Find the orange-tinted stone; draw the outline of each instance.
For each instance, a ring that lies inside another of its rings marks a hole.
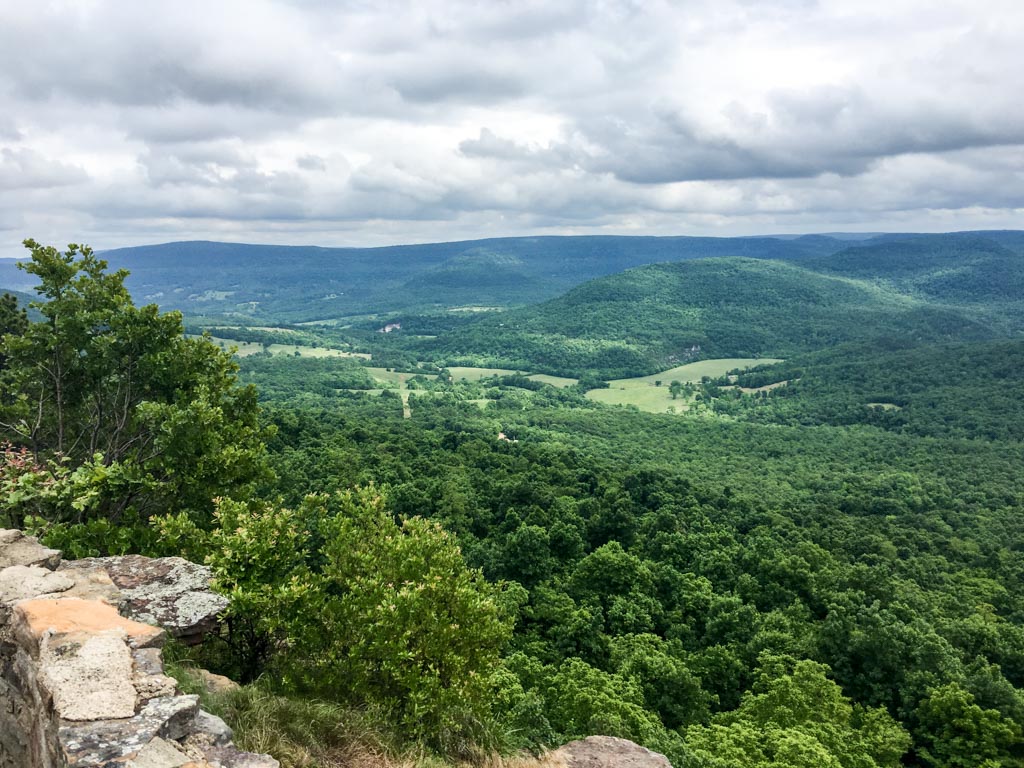
[[[157,627],[130,620],[119,615],[114,607],[104,602],[74,598],[39,598],[19,602],[15,607],[14,611],[35,638],[39,639],[48,629],[59,634],[76,632],[97,633],[112,630],[123,630],[131,643],[138,648],[160,642],[164,632]]]

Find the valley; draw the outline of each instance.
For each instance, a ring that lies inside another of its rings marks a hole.
[[[919,237],[757,239],[557,238],[414,246],[355,254],[179,245],[112,254],[123,263],[141,264],[146,296],[174,297],[185,313],[181,371],[220,371],[221,404],[195,388],[197,401],[165,404],[167,455],[204,483],[186,507],[155,492],[160,464],[64,473],[59,462],[39,486],[77,499],[69,514],[58,494],[23,494],[47,541],[82,556],[137,551],[208,558],[235,587],[237,611],[275,645],[262,647],[229,635],[184,656],[248,683],[263,674],[279,682],[246,685],[249,698],[304,712],[311,698],[329,698],[341,718],[386,711],[372,727],[455,760],[448,733],[513,750],[536,749],[594,732],[618,734],[664,753],[677,764],[776,734],[814,743],[844,764],[928,766],[933,748],[1011,761],[1024,723],[1024,517],[1024,377],[1023,295],[1014,288],[1024,271],[1024,237],[1011,232]],[[111,527],[108,508],[127,486],[167,514],[143,516],[139,500]],[[988,747],[949,738],[946,726],[960,717],[981,718]],[[436,691],[445,664],[475,671],[455,701]],[[431,673],[392,649],[414,621]],[[112,328],[132,325],[118,319],[92,326],[98,346],[72,360],[106,359]],[[220,442],[204,425],[240,411],[239,442]],[[793,720],[789,704],[808,696],[828,698],[837,707]],[[337,292],[333,311],[315,303],[301,274],[323,268],[316,290]],[[224,708],[244,749],[254,712]],[[344,292],[329,284],[334,259],[354,258]],[[204,276],[182,286],[200,252],[211,261]],[[355,606],[373,621],[356,625],[347,618]],[[386,686],[367,669],[394,669]],[[10,299],[5,323],[21,327]],[[472,632],[450,629],[473,615]],[[366,604],[346,579],[365,585]],[[13,415],[26,399],[4,400]],[[311,659],[347,658],[342,667]],[[256,264],[239,283],[247,257]]]

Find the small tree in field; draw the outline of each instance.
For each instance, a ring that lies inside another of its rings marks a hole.
[[[681,393],[683,389],[682,383],[677,380],[674,380],[670,383],[669,390],[673,400],[677,399]]]

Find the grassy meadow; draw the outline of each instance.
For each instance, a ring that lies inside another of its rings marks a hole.
[[[607,389],[595,389],[588,392],[587,397],[597,402],[616,405],[633,405],[643,411],[656,413],[675,412],[684,412],[690,408],[687,401],[682,398],[673,400],[668,387],[673,380],[683,383],[700,381],[705,376],[716,378],[736,369],[744,369],[782,361],[774,358],[723,358],[695,362],[675,367],[650,376],[611,380]]]
[[[265,346],[260,343],[227,339],[211,336],[211,341],[225,349],[236,347],[235,354],[239,357],[245,357],[266,351],[274,355],[294,355],[297,350],[300,357],[313,357],[320,358],[333,357],[370,359],[370,354],[349,352],[324,347],[275,343]]]

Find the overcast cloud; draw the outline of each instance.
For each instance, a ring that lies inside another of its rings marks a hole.
[[[0,256],[18,255],[25,236],[52,243],[87,242],[101,248],[188,238],[353,246],[523,234],[740,234],[796,232],[1024,228],[1024,7],[1019,0],[567,0],[395,1],[237,0],[63,0],[0,0]]]

